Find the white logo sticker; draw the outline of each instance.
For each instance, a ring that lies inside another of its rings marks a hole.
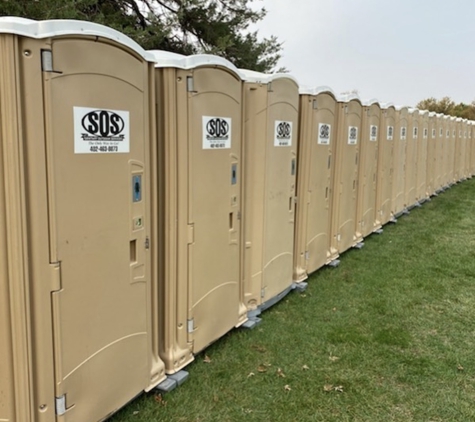
[[[331,124],[321,123],[319,125],[318,140],[318,144],[324,145],[328,145],[330,144],[331,132]]]
[[[417,126],[413,128],[413,139],[417,139],[418,135],[418,128]]]
[[[436,138],[436,130],[434,127],[432,130],[432,137],[433,139]]]
[[[274,146],[282,146],[284,147],[292,145],[292,122],[282,121],[275,121],[275,127]]]
[[[423,138],[426,139],[428,138],[428,129],[426,128],[424,128],[423,134]]]
[[[407,131],[406,127],[401,127],[401,132],[400,136],[401,140],[406,140],[406,133]]]
[[[372,125],[370,127],[370,141],[376,141],[377,139],[378,126]]]
[[[202,116],[202,122],[203,128],[202,130],[203,134],[202,145],[203,149],[227,149],[231,148],[231,139],[232,119],[230,118],[218,117]]]
[[[439,136],[442,137],[443,137],[443,128],[440,128],[439,132]]]
[[[74,151],[76,154],[97,153],[129,153],[130,149],[130,135],[129,112],[125,111],[112,110],[78,107],[73,107],[74,121]]]
[[[392,141],[393,139],[394,127],[392,126],[388,126],[387,129],[387,139],[388,141]]]
[[[358,132],[358,127],[350,126],[349,125],[348,136],[348,144],[351,145],[355,145],[357,144]]]

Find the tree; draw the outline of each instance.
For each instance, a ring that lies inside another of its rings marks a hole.
[[[461,103],[457,104],[448,97],[447,96],[439,100],[432,97],[421,101],[415,106],[419,109],[431,111],[448,115],[459,117],[470,120],[475,120],[475,100],[470,104]]]
[[[109,26],[129,36],[145,49],[159,49],[185,54],[208,53],[224,57],[232,62],[238,67],[264,72],[274,71],[281,56],[282,44],[274,37],[259,39],[258,34],[249,30],[250,25],[259,22],[267,14],[264,8],[256,9],[252,7],[253,0],[66,0],[1,0],[0,5],[0,16],[18,16],[37,20],[54,19],[74,19],[85,20]]]

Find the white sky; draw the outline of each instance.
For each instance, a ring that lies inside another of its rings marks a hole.
[[[266,18],[257,25],[259,34],[266,37],[275,34],[284,45],[282,57],[278,67],[284,66],[304,85],[312,86],[329,85],[337,94],[357,88],[362,99],[376,98],[383,102],[412,106],[424,98],[449,96],[455,101],[469,103],[475,100],[475,0],[256,0],[255,6],[264,6],[268,11]]]

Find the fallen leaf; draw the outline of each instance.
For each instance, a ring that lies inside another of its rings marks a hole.
[[[250,372],[247,377],[250,378],[248,377],[255,376],[255,373],[254,372]]]
[[[333,385],[327,384],[323,386],[323,388],[325,392],[329,392],[333,390]]]
[[[267,368],[263,365],[259,365],[257,369],[258,371],[258,372],[262,373],[267,372]]]
[[[267,351],[265,347],[258,345],[253,345],[252,347],[253,349],[258,351],[259,352],[263,353]]]
[[[342,393],[343,391],[343,386],[339,385],[341,386],[336,386],[334,389],[335,391],[340,392]]]
[[[460,363],[457,367],[457,368],[459,371],[463,371],[464,369],[462,365],[461,367]]]
[[[281,369],[282,368],[278,368],[277,371],[277,375],[280,377],[285,377],[285,375]]]
[[[337,309],[335,306],[332,310],[335,312]]]
[[[299,296],[305,298],[307,295],[306,294],[302,294]]]
[[[167,402],[164,400],[163,399],[163,398],[161,394],[157,394],[156,396],[155,394],[155,399],[156,403],[157,403],[163,406],[166,406]]]
[[[139,411],[135,411],[134,410],[133,415],[135,415],[139,414]]]
[[[333,362],[335,362],[339,360],[339,357],[330,355],[329,360]]]
[[[209,356],[207,355],[206,354],[203,360],[204,363],[211,363],[211,360]]]
[[[286,391],[291,391],[291,389],[289,385],[285,385],[284,388]]]
[[[273,365],[269,363],[264,363],[264,366],[269,367],[271,367]]]
[[[309,370],[309,367],[307,365],[303,365],[302,368],[304,370]]]

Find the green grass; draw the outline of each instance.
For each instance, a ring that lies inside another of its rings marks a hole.
[[[397,224],[385,226],[383,235],[373,235],[365,241],[364,249],[345,252],[338,269],[324,268],[310,278],[308,290],[304,294],[294,293],[263,314],[263,323],[253,331],[235,330],[205,351],[211,362],[205,364],[202,353],[188,368],[191,377],[184,385],[162,398],[152,394],[142,396],[111,418],[111,422],[152,421],[196,422],[201,421],[401,421],[475,421],[475,178],[456,186],[398,220]]]

